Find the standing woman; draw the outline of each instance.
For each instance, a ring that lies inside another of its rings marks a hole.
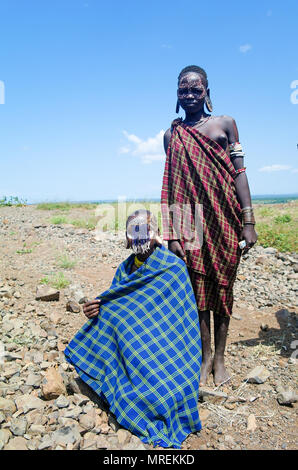
[[[230,379],[224,364],[224,354],[233,301],[233,286],[241,256],[240,241],[245,240],[244,254],[257,242],[257,237],[249,187],[243,164],[244,155],[239,139],[237,127],[234,119],[228,116],[213,116],[206,71],[196,66],[188,66],[181,71],[178,78],[177,104],[176,113],[182,107],[185,112],[185,118],[176,119],[165,133],[164,145],[167,156],[165,166],[161,199],[164,229],[164,239],[168,241],[169,249],[187,262],[198,307],[201,332],[203,360],[201,371],[201,384],[206,384],[209,374],[213,371],[214,383],[218,385]],[[201,246],[189,247],[186,233],[180,228],[183,224],[183,215],[177,227],[177,219],[170,216],[171,206],[190,209],[191,224],[194,228],[197,204],[201,207],[201,225],[203,233],[203,242]],[[210,309],[214,315],[214,334],[215,354],[212,358],[210,326]],[[205,113],[204,104],[209,112]]]

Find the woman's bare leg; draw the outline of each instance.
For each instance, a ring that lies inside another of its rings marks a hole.
[[[199,317],[201,334],[202,348],[202,363],[201,370],[200,385],[205,385],[208,379],[208,375],[212,372],[212,356],[211,345],[210,322],[210,310],[204,311],[199,311]]]
[[[214,382],[216,386],[228,380],[230,377],[225,367],[224,362],[224,356],[227,337],[230,319],[229,317],[221,315],[214,314],[214,333],[215,353],[213,361],[213,366]]]

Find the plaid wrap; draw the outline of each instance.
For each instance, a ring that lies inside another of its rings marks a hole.
[[[163,219],[163,236],[164,240],[180,239],[182,246],[186,246],[188,234],[181,226],[177,227],[169,214],[169,207],[173,204],[180,207],[182,212],[181,223],[190,215],[191,225],[191,231],[195,231],[195,223],[196,207],[200,203],[200,220],[203,237],[203,242],[200,246],[196,245],[194,249],[186,250],[189,268],[204,275],[218,284],[224,286],[230,285],[235,276],[240,259],[241,251],[238,245],[241,231],[241,209],[237,200],[234,179],[237,174],[226,152],[214,141],[201,133],[196,129],[186,125],[179,119],[172,123],[172,134],[168,148],[163,179],[161,199]],[[185,213],[186,206],[189,212]]]
[[[81,378],[109,403],[111,411],[121,425],[140,437],[143,442],[166,447],[180,448],[181,444],[188,434],[202,429],[197,408],[201,361],[201,342],[197,308],[193,291],[185,263],[164,247],[158,247],[139,269],[129,275],[134,258],[133,254],[118,267],[110,288],[98,297],[101,301],[100,313],[98,317],[90,320],[80,329],[64,351],[67,361],[74,365]]]

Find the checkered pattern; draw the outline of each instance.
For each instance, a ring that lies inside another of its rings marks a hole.
[[[201,311],[210,310],[218,315],[230,317],[232,315],[233,299],[233,287],[235,279],[232,279],[228,286],[224,286],[220,285],[203,275],[194,271],[190,271],[190,276],[197,303],[198,309]]]
[[[180,239],[183,246],[187,240],[182,229],[181,236],[177,238],[177,234],[168,214],[168,206],[174,204],[191,207],[192,227],[194,231],[194,210],[195,204],[202,204],[202,226],[204,239],[201,248],[187,252],[188,264],[191,269],[206,276],[222,286],[228,286],[235,275],[240,259],[241,251],[238,246],[241,230],[241,209],[237,200],[234,179],[237,175],[228,155],[216,142],[201,133],[196,129],[186,125],[180,120],[175,120],[172,125],[172,136],[169,144],[165,166],[161,198],[164,230],[163,236],[165,240]]]
[[[164,447],[180,448],[181,444],[188,434],[201,429],[197,406],[201,361],[201,340],[196,302],[185,263],[164,247],[158,247],[139,269],[129,275],[134,258],[133,254],[117,268],[111,287],[99,297],[102,301],[99,316],[87,322],[76,335],[64,351],[67,360],[74,365],[81,378],[109,403],[110,409],[121,425],[140,437],[143,442]]]

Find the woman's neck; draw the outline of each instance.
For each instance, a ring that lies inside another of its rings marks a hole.
[[[202,110],[198,111],[194,113],[188,113],[187,111],[185,117],[184,122],[196,122],[201,121],[199,120],[208,116],[208,114],[204,112],[203,108]]]

